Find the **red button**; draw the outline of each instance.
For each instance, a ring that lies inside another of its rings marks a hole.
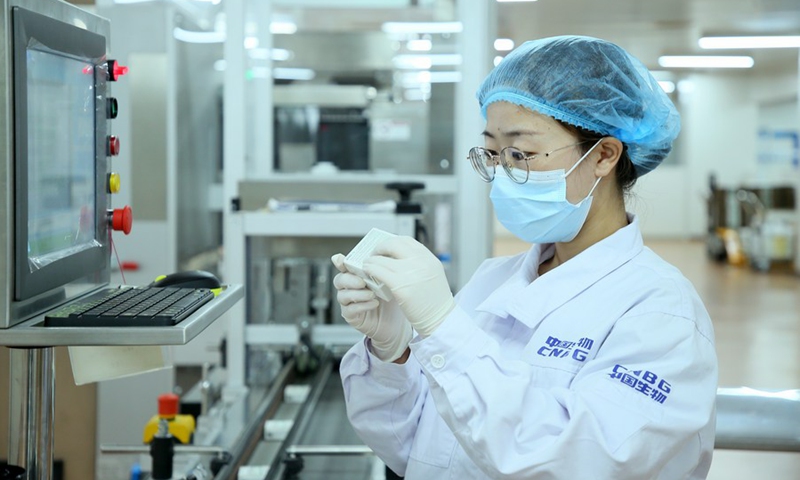
[[[115,156],[119,155],[120,151],[120,143],[119,138],[113,135],[108,136],[107,154],[110,156]]]
[[[117,81],[119,77],[124,75],[128,73],[129,69],[127,66],[123,66],[118,64],[117,60],[108,60],[107,64],[108,74],[108,80],[113,81]]]
[[[120,268],[125,271],[137,271],[141,268],[140,267],[139,263],[135,261],[122,261],[120,265]]]
[[[121,209],[114,209],[112,215],[112,229],[115,231],[122,231],[125,235],[129,234],[132,228],[132,210],[128,205]]]
[[[178,414],[179,410],[179,399],[178,395],[171,393],[167,393],[158,396],[158,412],[159,416],[166,417],[173,417]]]

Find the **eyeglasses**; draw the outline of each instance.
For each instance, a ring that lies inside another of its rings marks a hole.
[[[524,152],[514,147],[506,147],[498,153],[483,147],[474,147],[469,150],[468,157],[473,168],[485,182],[492,182],[495,176],[496,167],[498,163],[502,165],[509,178],[516,183],[523,184],[527,182],[529,175],[531,161],[540,156],[548,157],[555,152],[580,145],[587,142],[579,142],[574,144],[552,150],[543,154],[526,155]]]

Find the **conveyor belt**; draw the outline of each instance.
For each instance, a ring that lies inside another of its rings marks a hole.
[[[312,390],[307,402],[302,405],[282,404],[271,418],[277,420],[294,419],[295,427],[284,442],[261,441],[247,461],[247,465],[272,465],[267,479],[283,479],[288,466],[282,461],[291,456],[302,458],[302,470],[293,478],[299,480],[371,480],[383,477],[384,466],[357,437],[346,416],[343,392],[340,377],[329,363],[330,370],[309,380]],[[291,452],[299,452],[296,456]]]

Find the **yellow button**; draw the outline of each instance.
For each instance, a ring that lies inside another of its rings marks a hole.
[[[108,191],[113,194],[119,192],[121,186],[120,175],[117,173],[110,173],[108,177]]]

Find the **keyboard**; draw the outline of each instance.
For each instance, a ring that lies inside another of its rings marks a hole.
[[[131,327],[172,326],[182,321],[203,305],[214,298],[214,293],[207,288],[135,287],[120,287],[101,290],[87,297],[70,303],[45,315],[44,325],[48,327]]]

